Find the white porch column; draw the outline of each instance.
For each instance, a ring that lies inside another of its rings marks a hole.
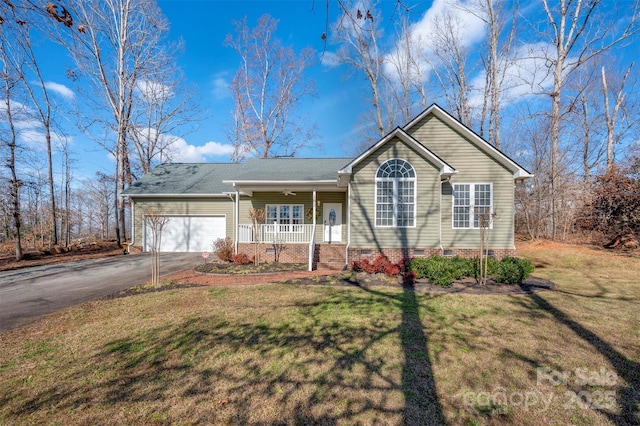
[[[234,229],[235,227],[234,233],[235,231],[234,246],[234,250],[237,255],[238,251],[239,229],[239,192],[236,188],[235,195],[234,218],[235,224]]]
[[[314,228],[315,230],[316,220],[316,213],[317,197],[317,193],[315,189],[313,191],[313,212],[312,214],[313,218],[313,222]]]
[[[316,213],[317,197],[317,193],[315,189],[313,191],[313,197],[312,204],[313,202],[312,211],[312,226],[313,226],[311,234],[311,240],[309,243],[308,266],[308,270],[312,272],[313,266],[313,257],[315,249],[315,244],[316,222]]]
[[[346,265],[349,265],[349,251],[351,240],[351,181],[348,182],[347,189],[347,243],[345,249],[345,259]]]

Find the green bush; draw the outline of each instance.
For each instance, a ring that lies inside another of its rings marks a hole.
[[[407,269],[415,274],[416,279],[426,278],[427,260],[429,258],[420,257],[410,259],[407,263]]]
[[[433,284],[448,287],[456,280],[466,277],[478,278],[480,269],[479,258],[445,257],[436,255],[426,258],[413,258],[408,261],[408,270],[414,273],[416,279],[425,278]],[[506,257],[500,262],[490,256],[487,260],[487,275],[495,277],[495,281],[504,284],[518,284],[525,280],[534,270],[533,265],[526,259]]]
[[[428,279],[431,283],[445,287],[449,287],[454,281],[462,278],[468,276],[470,264],[467,259],[458,257],[448,258],[437,255],[426,258],[415,258],[410,261],[409,269],[415,273],[415,277],[419,279],[424,278]]]
[[[469,274],[467,275],[474,278],[474,279],[478,279],[480,274],[480,263],[479,257],[474,257],[476,258],[468,259],[470,262]],[[487,257],[487,276],[492,276],[497,274],[500,262],[498,262],[494,257]]]
[[[534,270],[534,266],[527,259],[511,257],[504,257],[499,264],[497,272],[496,271],[495,281],[504,284],[521,284]]]

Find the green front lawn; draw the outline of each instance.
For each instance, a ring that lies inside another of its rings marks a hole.
[[[0,424],[276,424],[493,424],[620,424],[640,421],[640,321],[637,310],[640,303],[640,259],[557,245],[542,248],[529,245],[519,250],[537,266],[535,275],[555,281],[559,291],[513,296],[414,293],[391,287],[362,288],[278,285],[176,289],[84,304],[49,316],[40,321],[0,335]]]

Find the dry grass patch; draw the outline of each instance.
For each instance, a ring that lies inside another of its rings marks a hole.
[[[631,424],[638,421],[640,394],[638,291],[640,260],[587,249],[524,246],[519,251],[539,266],[535,274],[556,281],[560,290],[529,295],[499,296],[421,293],[386,287],[358,288],[280,285],[173,289],[161,292],[89,303],[51,315],[36,323],[4,333],[0,342],[0,424],[52,423],[247,424],[529,424]],[[616,383],[577,384],[576,372],[614,372]],[[539,367],[550,373],[567,371],[573,374],[554,386],[548,379],[538,383]],[[587,396],[594,402],[613,402],[601,408],[586,406]],[[572,400],[572,392],[583,399]]]

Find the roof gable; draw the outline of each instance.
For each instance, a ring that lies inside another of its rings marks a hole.
[[[512,171],[514,180],[524,180],[533,177],[533,175],[505,154],[493,146],[458,120],[434,103],[420,114],[404,126],[402,129],[408,132],[426,117],[430,115],[434,116],[473,142],[482,151],[488,156],[492,158],[508,170]]]
[[[414,138],[401,128],[397,127],[363,153],[350,162],[339,171],[339,175],[351,175],[353,168],[370,156],[382,146],[391,140],[396,137],[413,148],[419,153],[438,167],[441,177],[446,178],[458,172],[455,169],[442,159]]]

